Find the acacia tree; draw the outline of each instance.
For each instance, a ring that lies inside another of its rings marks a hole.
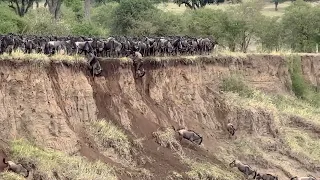
[[[15,13],[21,17],[23,17],[33,5],[33,3],[37,2],[37,0],[8,0],[9,4],[8,6],[13,9]]]

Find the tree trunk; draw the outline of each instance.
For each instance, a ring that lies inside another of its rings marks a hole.
[[[20,16],[21,17],[22,17],[28,12],[29,8],[31,8],[33,4],[33,2],[36,0],[21,0],[21,5],[20,3],[19,5],[20,1],[18,0],[12,0],[8,6],[14,10],[16,14]],[[14,5],[13,3],[14,1]]]
[[[49,11],[54,17],[56,19],[58,19],[58,17],[60,10],[61,5],[63,1],[64,0],[46,0],[45,6],[48,5]]]
[[[85,18],[85,19],[90,21],[90,15],[91,1],[89,0],[85,0],[84,4]]]

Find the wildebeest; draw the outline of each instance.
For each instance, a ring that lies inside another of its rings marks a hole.
[[[192,130],[188,130],[184,128],[180,128],[176,130],[175,130],[176,129],[172,126],[175,131],[177,131],[179,135],[180,139],[181,137],[199,145],[201,145],[202,141],[203,141],[203,137],[197,133]]]
[[[262,176],[259,172],[256,177],[257,180],[278,180],[278,177],[267,173],[268,174],[262,174]]]
[[[21,165],[22,164],[17,164],[12,161],[7,161],[7,163],[4,157],[3,159],[3,163],[7,165],[8,165],[8,170],[11,171],[12,171],[18,174],[22,174],[25,176],[23,177],[28,177],[29,175],[29,170],[28,170]]]
[[[255,179],[257,174],[258,173],[249,166],[250,165],[244,164],[238,160],[236,160],[232,161],[229,165],[231,167],[237,167],[239,171],[243,173],[247,179],[250,175],[253,175],[253,179]]]
[[[75,54],[81,54],[84,52],[85,56],[90,52],[95,52],[98,57],[126,57],[130,51],[136,51],[142,54],[143,57],[150,56],[168,56],[183,55],[208,54],[213,51],[216,44],[218,44],[214,38],[208,37],[198,38],[185,36],[151,37],[138,37],[114,36],[105,38],[99,37],[69,36],[60,37],[54,36],[19,35],[17,34],[10,33],[5,35],[0,35],[0,54],[7,52],[10,53],[14,50],[20,49],[27,54],[33,52],[51,55],[55,54],[58,50],[62,49],[66,51],[66,53],[70,55]]]
[[[235,133],[235,129],[232,123],[228,123],[227,126],[227,130],[233,137]]]
[[[97,57],[91,52],[89,54],[88,61],[89,69],[91,70],[93,78],[95,75],[99,75],[102,71],[102,69]]]
[[[143,62],[141,53],[136,51],[137,52],[133,52],[132,50],[133,55],[132,53],[133,60],[132,58],[134,68],[135,70],[135,77],[143,77],[145,74],[145,72],[143,68],[142,69]]]
[[[298,177],[296,176],[289,179],[291,180],[316,180],[316,178],[310,175],[307,177]]]

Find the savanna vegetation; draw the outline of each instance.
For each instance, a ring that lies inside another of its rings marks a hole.
[[[15,1],[2,1],[0,5],[0,15],[2,19],[0,26],[0,34],[15,33],[45,35],[57,35],[61,36],[72,35],[95,36],[123,35],[132,36],[171,36],[178,35],[201,36],[211,36],[217,39],[221,47],[226,48],[232,51],[238,51],[247,52],[250,45],[254,44],[256,51],[270,51],[291,50],[295,52],[316,52],[320,41],[320,10],[319,6],[300,0],[286,3],[287,8],[281,9],[281,2],[278,10],[284,13],[279,16],[273,16],[277,13],[273,7],[266,11],[266,5],[270,6],[271,3],[260,0],[249,0],[236,4],[226,4],[217,6],[216,4],[204,3],[199,1],[196,9],[184,7],[180,1],[169,2],[152,0],[124,0],[120,1],[106,0],[76,0],[54,1],[49,3],[29,0],[22,14],[15,6]],[[61,7],[54,10],[46,5],[56,3],[56,5]],[[174,3],[181,5],[173,9],[168,8]],[[20,9],[24,7],[19,6]]]

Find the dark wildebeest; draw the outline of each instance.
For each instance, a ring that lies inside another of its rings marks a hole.
[[[133,56],[132,62],[133,60],[133,64],[135,71],[135,77],[136,79],[139,75],[139,77],[143,77],[145,74],[145,72],[143,68],[142,67],[143,64],[142,55],[141,53],[136,51],[136,52],[131,51],[133,52],[132,56]]]
[[[235,132],[235,129],[232,123],[228,123],[227,126],[227,131],[228,131],[230,135],[234,136]]]
[[[21,173],[25,175],[23,176],[27,178],[29,175],[29,170],[28,170],[21,165],[22,164],[17,164],[12,161],[7,161],[7,163],[4,157],[3,159],[3,163],[7,165],[8,165],[8,170],[14,172],[18,174],[22,174]]]
[[[274,176],[270,174],[262,174],[262,176],[259,172],[256,177],[257,180],[278,180],[278,177],[276,176]]]
[[[95,75],[99,75],[102,71],[102,69],[97,57],[91,52],[90,51],[88,61],[90,71],[91,70],[93,78]]]

